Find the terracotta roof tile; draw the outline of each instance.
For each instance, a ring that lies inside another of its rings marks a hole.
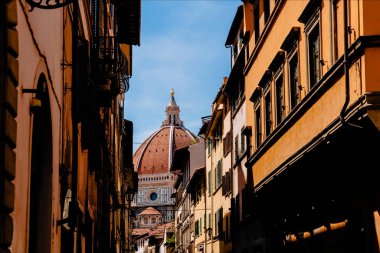
[[[140,213],[137,215],[162,215],[158,210],[152,207],[149,207],[145,209]]]

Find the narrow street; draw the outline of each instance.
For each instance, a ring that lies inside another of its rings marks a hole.
[[[380,171],[379,167],[380,127],[380,0],[374,0],[124,0],[2,0],[0,8],[0,253],[318,253],[380,253]]]

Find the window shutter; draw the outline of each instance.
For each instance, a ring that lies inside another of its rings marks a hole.
[[[219,160],[218,173],[218,186],[220,186],[222,182],[222,160]]]
[[[219,213],[218,228],[218,233],[220,236],[223,232],[223,208],[221,208],[219,209]]]
[[[226,183],[226,194],[231,192],[231,173],[232,172],[228,171],[226,173],[225,185]]]
[[[211,171],[209,171],[208,174],[208,193],[211,194]]]
[[[222,194],[223,196],[226,195],[227,186],[226,181],[226,176],[222,176]]]

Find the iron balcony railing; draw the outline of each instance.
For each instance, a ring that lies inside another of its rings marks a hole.
[[[117,41],[117,37],[113,36],[100,36],[95,38],[92,51],[92,76],[96,84],[99,91],[107,93],[108,92],[110,93],[110,97],[114,97],[118,94],[122,94],[128,91],[129,87],[128,61],[125,56],[122,52]]]

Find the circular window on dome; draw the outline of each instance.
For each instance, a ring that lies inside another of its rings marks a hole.
[[[150,200],[154,201],[157,200],[158,195],[157,194],[156,192],[152,192],[150,195]]]

